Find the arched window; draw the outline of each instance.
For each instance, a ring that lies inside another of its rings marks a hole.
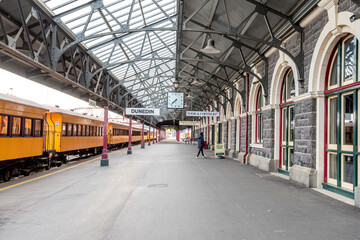
[[[360,135],[358,131],[359,127],[359,117],[358,117],[360,93],[360,82],[358,81],[359,69],[357,66],[359,59],[358,41],[355,36],[350,35],[340,40],[333,51],[332,56],[328,65],[328,72],[326,82],[326,89],[325,94],[326,98],[325,103],[326,114],[325,119],[325,140],[326,152],[325,150],[324,177],[325,187],[329,185],[345,191],[353,192],[354,187],[358,186],[359,180],[359,141]]]
[[[285,171],[284,173],[287,173],[293,164],[294,160],[294,115],[295,115],[293,98],[295,97],[295,84],[293,72],[290,68],[286,73],[284,77],[282,85],[281,99],[281,103],[280,107],[281,109],[280,115],[281,113],[280,138],[280,157],[279,166],[280,172]]]
[[[264,105],[263,98],[262,89],[260,85],[256,95],[257,96],[256,101],[256,110],[255,117],[256,115],[255,132],[255,143],[263,143],[263,136],[262,132],[263,126],[263,116],[262,109]]]

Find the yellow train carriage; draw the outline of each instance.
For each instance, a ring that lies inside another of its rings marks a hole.
[[[140,128],[133,127],[132,130],[132,142],[136,143],[137,142],[141,142],[141,135],[142,129]],[[145,139],[145,136],[144,137]]]
[[[2,94],[0,94],[0,175],[3,180],[8,181],[13,175],[17,175],[21,173],[28,174],[31,170],[36,168],[39,163],[43,164],[42,159],[36,161],[35,158],[43,155],[44,148],[43,133],[44,126],[43,126],[46,109],[42,106],[34,102],[13,96]]]
[[[129,137],[129,127],[125,125],[121,124],[113,123],[109,122],[111,123],[108,123],[108,144],[115,145],[119,144],[128,143]]]
[[[0,94],[0,161],[22,158],[37,156],[41,156],[43,153],[43,120],[45,115],[46,109],[40,105],[14,96]]]
[[[102,147],[103,141],[103,121],[97,118],[89,117],[70,111],[59,109],[51,109],[46,115],[46,120],[49,127],[46,144],[47,148],[54,151],[59,155],[68,154],[80,154],[88,152],[88,149],[94,149],[95,153],[98,149]]]

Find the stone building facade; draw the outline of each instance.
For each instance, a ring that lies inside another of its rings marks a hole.
[[[327,137],[330,133],[324,127],[332,124],[328,119],[329,109],[327,105],[332,93],[326,85],[330,70],[330,64],[334,56],[334,52],[339,44],[349,44],[343,40],[349,37],[356,40],[356,49],[360,49],[357,44],[360,34],[360,20],[351,21],[351,16],[360,13],[360,7],[351,0],[321,0],[315,9],[298,23],[303,30],[303,39],[299,33],[291,34],[281,46],[294,56],[300,52],[301,40],[303,48],[303,58],[300,67],[303,63],[303,78],[298,64],[294,62],[294,58],[275,48],[269,49],[265,54],[268,60],[266,69],[265,61],[261,61],[251,69],[261,79],[267,75],[267,81],[260,81],[252,75],[241,76],[235,84],[237,91],[228,89],[233,108],[223,108],[228,105],[223,97],[218,110],[222,116],[211,121],[203,119],[201,131],[210,131],[206,135],[206,139],[210,145],[217,142],[221,133],[221,142],[225,144],[227,155],[244,163],[253,165],[263,170],[275,172],[288,175],[290,179],[309,187],[326,188],[350,197],[354,197],[354,192],[359,180],[359,159],[353,159],[351,165],[338,151],[335,173],[337,177],[337,183],[330,183],[334,162],[329,162],[329,156],[333,159],[334,155],[328,155],[332,150],[326,148],[329,144]],[[346,172],[350,167],[353,174],[346,179],[341,175],[340,167]],[[354,77],[351,87],[357,91],[359,70],[356,64],[358,74]],[[341,86],[340,90],[345,91],[346,86]],[[355,158],[357,149],[353,148]],[[355,127],[358,123],[352,123]],[[342,96],[340,91],[339,100]]]

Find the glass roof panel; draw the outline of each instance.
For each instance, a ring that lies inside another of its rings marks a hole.
[[[174,90],[173,85],[175,73],[176,31],[176,0],[104,0],[100,1],[86,0],[42,0],[75,35],[80,35],[86,37],[82,42],[101,62],[110,64],[108,70],[117,77],[130,92],[146,105],[152,104],[152,96],[162,96],[156,91],[163,89],[167,91]],[[153,31],[154,28],[162,30]],[[147,94],[151,96],[142,97]]]

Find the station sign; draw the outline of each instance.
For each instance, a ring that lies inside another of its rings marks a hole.
[[[179,125],[188,126],[200,126],[200,122],[198,121],[179,121]]]
[[[160,109],[150,108],[126,108],[126,115],[147,115],[151,116],[160,115]]]
[[[212,112],[196,111],[186,111],[186,116],[197,117],[219,117],[219,112]]]
[[[89,105],[95,107],[96,107],[96,101],[95,100],[89,99]]]

